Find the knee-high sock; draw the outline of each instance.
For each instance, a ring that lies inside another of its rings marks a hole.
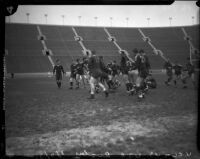
[[[99,85],[103,90],[103,91],[107,91],[106,90],[105,86],[101,83],[100,82],[98,83]]]
[[[95,90],[95,79],[92,77],[90,77],[89,81],[91,92],[89,93],[94,94]]]

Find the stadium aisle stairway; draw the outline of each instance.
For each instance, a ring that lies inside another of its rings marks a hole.
[[[52,67],[47,57],[42,54],[42,50],[43,48],[41,43],[38,39],[38,33],[36,25],[18,24],[6,24],[5,46],[5,49],[9,52],[6,56],[6,65],[8,72],[18,73],[23,72],[47,72],[52,71]],[[69,71],[69,67],[71,63],[72,59],[82,58],[83,54],[83,49],[78,42],[74,40],[75,35],[71,26],[54,26],[40,25],[42,32],[45,36],[45,41],[47,48],[52,50],[53,54],[52,58],[54,61],[58,58],[60,59],[66,71]],[[157,49],[162,50],[166,57],[169,57],[173,62],[177,61],[182,64],[185,64],[186,58],[189,57],[189,49],[187,41],[184,40],[184,36],[179,27],[170,27],[166,28],[141,28],[145,35],[151,39],[151,41]],[[83,43],[88,50],[96,50],[98,55],[104,56],[105,62],[109,62],[115,59],[118,63],[120,60],[120,55],[117,47],[113,43],[108,40],[108,36],[102,27],[75,27],[77,34],[83,38]],[[134,48],[143,49],[149,57],[153,69],[162,69],[164,61],[160,57],[155,55],[151,47],[145,42],[144,42],[140,33],[137,28],[107,28],[110,34],[115,37],[117,43],[122,49],[127,50],[131,57],[135,56],[131,53]],[[199,30],[198,26],[193,26],[191,27],[184,27],[193,40],[195,47],[199,47],[199,41],[198,36]]]
[[[41,43],[38,39],[38,33],[36,25],[15,24],[5,24],[5,49],[7,53],[5,56],[6,62],[7,73],[32,73],[45,72],[49,72],[52,68],[52,67],[50,63],[46,57],[42,54],[42,47]]]

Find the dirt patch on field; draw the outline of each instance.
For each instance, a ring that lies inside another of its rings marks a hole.
[[[6,140],[6,151],[9,156],[14,154],[21,155],[40,155],[46,153],[52,153],[50,152],[69,150],[76,147],[89,147],[95,145],[107,146],[109,144],[115,144],[119,142],[124,142],[128,140],[134,144],[138,144],[134,141],[139,137],[145,137],[145,138],[158,136],[166,133],[170,130],[165,127],[166,124],[176,127],[183,124],[193,126],[196,122],[195,117],[191,115],[187,116],[182,116],[174,117],[176,116],[168,117],[161,117],[154,121],[149,120],[141,121],[132,120],[127,122],[114,122],[109,125],[95,126],[84,128],[77,128],[68,130],[64,130],[55,132],[50,132],[45,134],[29,136],[25,137],[11,137]]]

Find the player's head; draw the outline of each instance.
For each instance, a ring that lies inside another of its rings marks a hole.
[[[60,64],[60,60],[58,58],[56,61],[57,66],[58,65]]]
[[[139,52],[141,55],[144,55],[145,53],[143,49],[140,49]]]

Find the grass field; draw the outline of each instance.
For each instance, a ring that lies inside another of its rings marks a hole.
[[[197,158],[200,156],[196,148],[197,110],[197,91],[190,82],[188,89],[182,89],[181,83],[177,87],[164,85],[165,75],[158,75],[154,75],[158,83],[158,88],[149,91],[144,100],[138,101],[136,96],[128,96],[123,85],[115,92],[110,94],[108,98],[105,98],[103,93],[96,95],[96,99],[91,101],[86,98],[89,96],[89,88],[85,89],[73,90],[68,90],[68,78],[64,77],[62,88],[58,90],[54,78],[44,77],[28,77],[24,78],[6,79],[5,99],[6,145],[6,153],[9,155],[36,155],[57,153],[68,155],[78,154],[84,152],[90,154],[104,154],[108,152],[111,154],[142,154],[147,155],[152,153],[163,154],[178,154],[178,158]]]

